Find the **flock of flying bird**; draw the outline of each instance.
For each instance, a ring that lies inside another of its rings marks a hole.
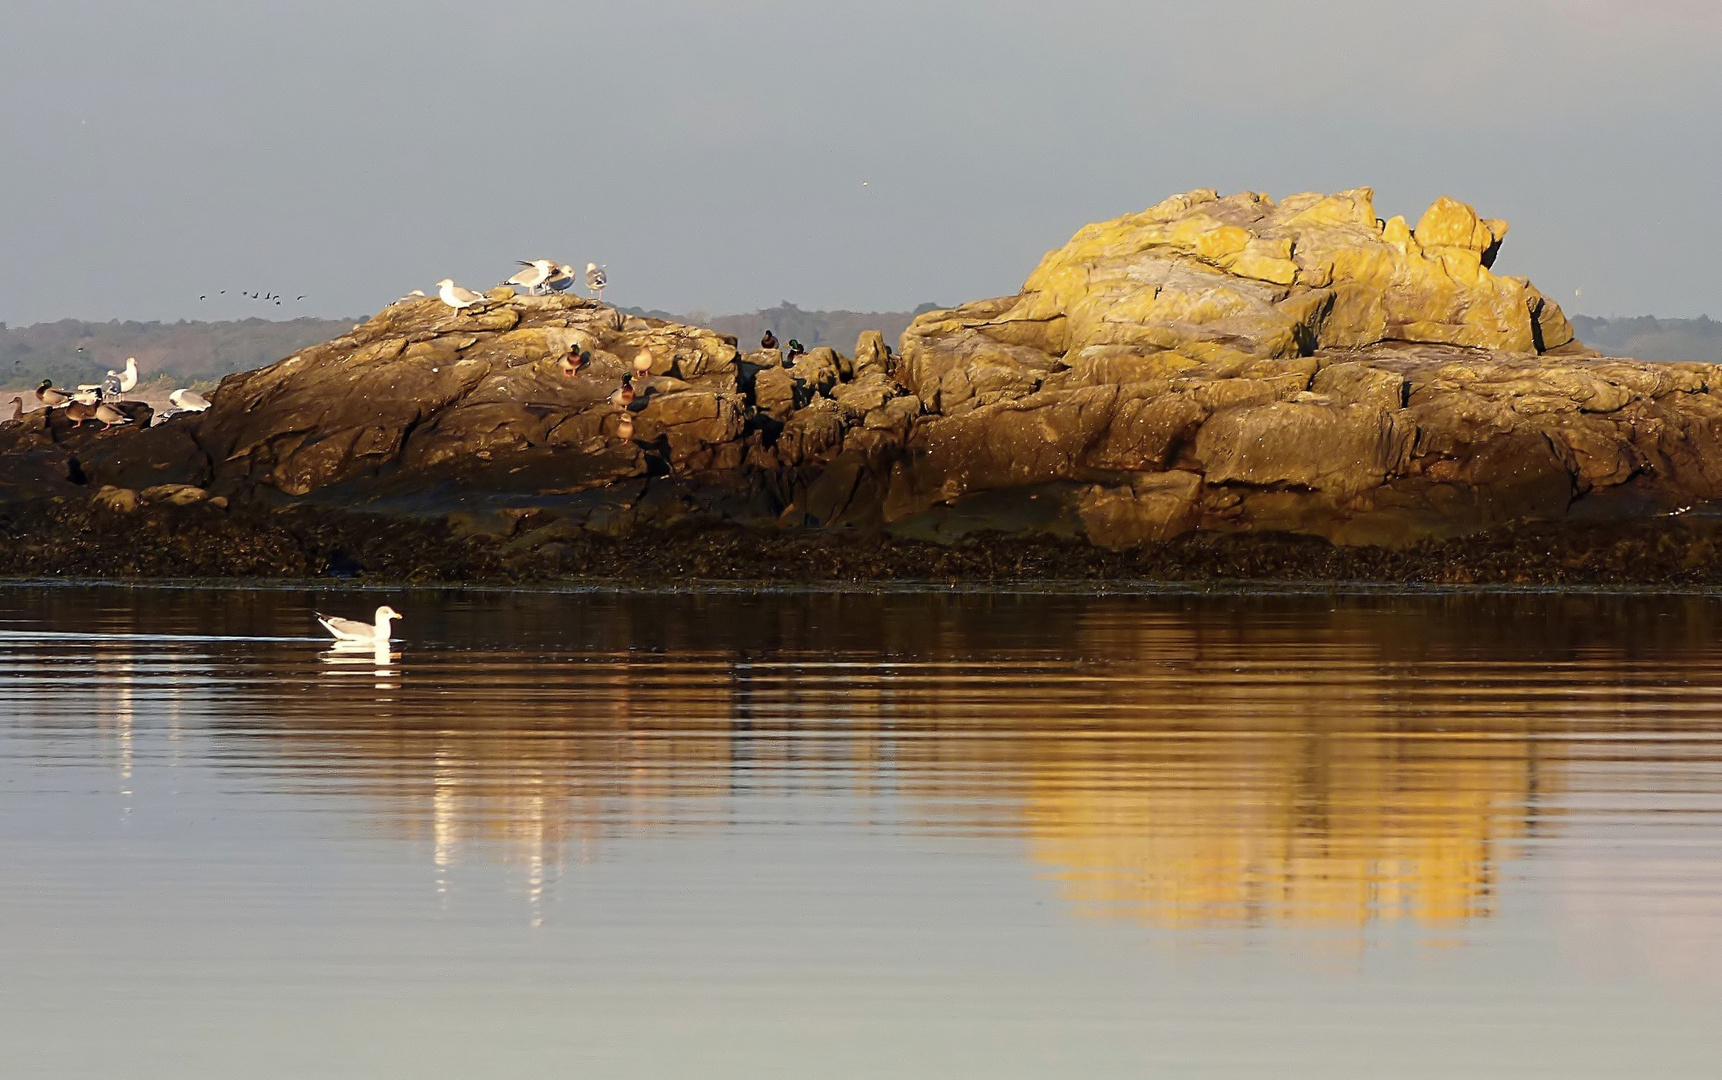
[[[265,291],[254,292],[250,291],[241,291],[241,295],[255,301],[268,302],[272,301],[278,306],[283,302],[283,295]],[[294,298],[295,302],[302,302],[307,298],[304,294]],[[197,298],[201,301],[209,298],[208,294],[202,294]],[[218,295],[226,295],[228,290],[218,290]]]
[[[51,379],[46,379],[35,389],[35,397],[46,409],[63,409],[65,416],[77,426],[93,421],[102,424],[105,429],[130,423],[133,417],[118,407],[123,395],[131,392],[137,385],[139,374],[135,357],[128,357],[123,371],[109,370],[101,383],[79,385],[75,391],[55,388]],[[188,388],[181,388],[168,395],[173,408],[154,413],[151,422],[152,427],[180,414],[201,412],[210,408],[210,401]],[[15,396],[11,402],[14,408],[13,421],[21,420],[24,412],[24,400]]]

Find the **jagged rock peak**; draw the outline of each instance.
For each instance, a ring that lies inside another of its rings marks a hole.
[[[1492,265],[1509,228],[1504,221],[1480,218],[1472,207],[1447,197],[1436,201],[1412,228],[1402,217],[1378,218],[1372,189],[1360,188],[1334,194],[1297,194],[1278,201],[1250,192],[1223,197],[1208,188],[1178,195],[1139,213],[1083,227],[1065,246],[1046,254],[1017,295],[921,315],[904,339],[911,379],[938,380],[942,366],[925,355],[931,343],[972,331],[1005,350],[1002,367],[1076,367],[1126,351],[1163,369],[1202,364],[1216,368],[1392,342],[1453,345],[1530,355],[1570,346],[1575,336],[1564,313],[1524,278],[1494,274]],[[967,353],[980,344],[949,341]]]

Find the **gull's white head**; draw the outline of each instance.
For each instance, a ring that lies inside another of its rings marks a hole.
[[[589,262],[587,268],[586,268],[588,272],[598,269],[597,264]]]
[[[402,618],[392,607],[385,605],[378,608],[376,612],[376,622],[381,623]]]
[[[452,287],[454,283],[452,279],[447,279],[445,278],[436,283],[438,288],[441,289]]]

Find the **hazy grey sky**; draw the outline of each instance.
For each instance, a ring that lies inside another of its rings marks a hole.
[[[1577,312],[1721,316],[1722,4],[1719,0],[1308,0],[1129,2],[662,0],[458,3],[441,0],[0,1],[0,321],[360,314],[447,275],[477,287],[507,276],[516,257],[608,263],[615,302],[673,309],[746,310],[788,299],[805,307],[896,308],[1013,292],[1041,255],[1086,222],[1138,209],[1195,186],[1287,192],[1373,185],[1382,212],[1413,215],[1447,192],[1513,224],[1500,268],[1526,274]],[[266,311],[233,296],[248,288],[311,297]]]

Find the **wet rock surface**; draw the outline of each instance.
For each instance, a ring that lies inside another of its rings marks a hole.
[[[0,502],[11,522],[7,572],[317,575],[356,565],[366,573],[444,579],[601,573],[608,552],[627,550],[628,566],[658,565],[657,551],[694,560],[696,576],[765,577],[774,558],[818,577],[821,559],[883,576],[999,575],[1021,557],[1030,572],[1084,577],[1326,573],[1423,581],[1503,574],[1492,538],[1546,529],[1547,556],[1507,544],[1537,574],[1623,581],[1665,573],[1709,542],[1705,527],[1675,516],[1722,494],[1722,379],[1711,364],[1650,364],[1598,357],[1576,341],[1562,311],[1527,281],[1493,272],[1507,226],[1444,198],[1415,223],[1377,219],[1368,190],[1284,198],[1195,191],[1123,219],[1089,226],[1043,260],[1018,294],[922,315],[894,352],[878,333],[863,334],[850,353],[749,351],[711,330],[634,317],[585,299],[492,292],[484,304],[457,313],[434,298],[404,300],[340,337],[221,383],[208,412],[106,429],[42,410],[0,427]],[[1593,545],[1676,536],[1642,574]],[[414,554],[391,554],[363,539],[368,528]]]

